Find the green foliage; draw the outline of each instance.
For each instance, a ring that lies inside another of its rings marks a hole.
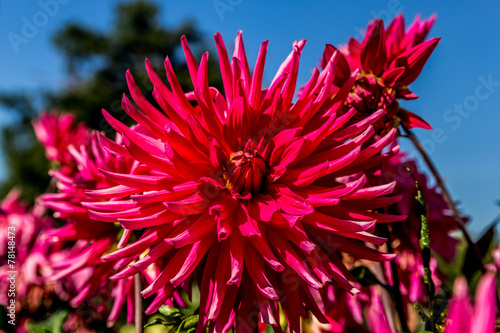
[[[475,251],[472,247],[468,247],[466,253],[464,263],[462,268],[462,272],[467,279],[468,282],[470,283],[477,272],[481,271],[481,266],[474,251]],[[484,233],[476,243],[475,243],[480,253],[482,258],[485,258],[494,241],[496,223],[493,223]]]
[[[64,322],[69,314],[69,310],[60,310],[53,314],[47,319],[41,322],[35,323],[28,323],[29,333],[63,333],[62,327]]]
[[[148,322],[144,327],[149,327],[157,325],[162,325],[169,328],[169,332],[174,333],[193,333],[196,329],[199,319],[199,315],[194,315],[188,316],[181,312],[179,309],[164,305],[160,307],[159,312],[164,317],[160,318],[156,318]]]

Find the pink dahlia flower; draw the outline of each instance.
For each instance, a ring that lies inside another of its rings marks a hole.
[[[47,159],[52,162],[60,164],[62,172],[67,173],[71,172],[75,166],[75,162],[68,148],[69,145],[77,146],[89,144],[90,138],[88,128],[83,124],[75,125],[75,116],[70,113],[60,113],[54,111],[46,113],[42,113],[39,118],[33,121],[33,127],[37,138],[44,147]]]
[[[112,326],[118,317],[122,308],[126,306],[128,313],[127,320],[130,324],[134,318],[134,299],[133,294],[134,282],[132,277],[116,281],[109,280],[110,276],[117,272],[113,268],[125,266],[132,260],[103,262],[101,258],[104,254],[121,245],[117,243],[121,231],[125,242],[131,233],[129,229],[124,231],[118,226],[105,222],[93,220],[89,218],[87,209],[82,206],[82,201],[88,201],[85,195],[85,190],[105,188],[116,185],[100,175],[99,169],[111,172],[129,172],[136,162],[127,157],[113,155],[99,145],[96,134],[91,137],[90,145],[75,147],[71,145],[67,147],[72,159],[77,162],[77,171],[71,175],[65,175],[59,170],[50,172],[57,181],[58,193],[49,193],[42,195],[39,199],[45,206],[53,210],[56,216],[63,219],[67,224],[46,234],[51,242],[66,244],[66,249],[57,254],[52,265],[56,273],[50,278],[55,281],[63,279],[74,286],[73,298],[71,302],[71,306],[78,307],[85,301],[97,313],[105,313],[107,309],[107,303],[113,299],[113,306],[108,317],[108,325]],[[86,300],[98,295],[102,302],[95,304]],[[119,137],[117,142],[107,139],[112,144],[120,144]]]
[[[456,249],[459,241],[451,235],[455,231],[459,230],[455,220],[444,199],[437,185],[429,186],[427,178],[418,168],[415,162],[409,158],[405,152],[401,152],[387,160],[382,167],[382,182],[392,181],[396,181],[396,187],[394,193],[400,196],[401,200],[396,203],[397,213],[409,216],[404,222],[391,225],[393,237],[396,241],[394,245],[395,250],[401,252],[406,249],[411,252],[420,253],[420,248],[419,244],[421,219],[417,212],[417,202],[415,198],[417,194],[417,189],[415,183],[415,179],[417,180],[427,205],[427,214],[430,236],[430,244],[431,250],[447,261],[451,261],[455,257]]]
[[[215,332],[226,332],[234,325],[237,332],[252,332],[260,321],[278,327],[281,306],[292,331],[298,332],[307,307],[321,322],[327,322],[314,297],[314,291],[333,281],[352,293],[358,292],[349,282],[353,278],[342,262],[341,251],[358,258],[376,261],[392,259],[395,255],[380,253],[362,242],[382,245],[387,240],[370,234],[377,222],[393,222],[405,218],[373,211],[395,201],[384,196],[392,192],[395,183],[367,187],[363,170],[381,163],[395,153],[397,149],[379,154],[396,136],[395,128],[382,138],[375,138],[372,124],[386,112],[380,111],[349,126],[344,126],[356,113],[355,109],[339,115],[356,74],[334,96],[331,89],[339,54],[334,54],[322,72],[316,70],[296,101],[292,102],[295,92],[300,56],[306,41],[295,42],[291,53],[281,66],[267,89],[261,87],[268,42],[262,43],[252,75],[249,68],[241,34],[238,33],[231,62],[220,34],[215,35],[224,87],[224,94],[209,85],[207,73],[208,52],[203,55],[200,64],[196,61],[183,37],[182,43],[195,91],[185,93],[181,89],[167,57],[165,65],[169,89],[146,59],[146,67],[154,87],[153,95],[160,108],[149,103],[128,72],[127,81],[134,104],[124,95],[122,104],[126,112],[139,123],[135,128],[126,127],[104,111],[107,120],[123,137],[121,144],[100,143],[114,154],[137,161],[131,172],[100,170],[104,178],[118,185],[86,192],[90,198],[108,201],[84,203],[93,219],[120,223],[126,229],[145,229],[143,237],[104,257],[109,260],[129,260],[149,251],[113,277],[127,278],[157,262],[163,263],[161,274],[141,293],[146,297],[157,294],[147,313],[153,313],[175,289],[196,279],[200,288],[199,331],[210,323]],[[362,146],[371,137],[374,142]]]
[[[0,202],[0,229],[2,233],[0,240],[0,278],[2,282],[0,286],[0,305],[9,306],[8,292],[10,284],[7,279],[11,274],[15,274],[16,309],[19,316],[22,308],[30,312],[36,311],[41,304],[43,299],[53,296],[53,291],[45,285],[52,272],[49,257],[51,247],[44,236],[46,232],[53,228],[53,220],[44,216],[45,208],[38,205],[31,210],[19,201],[20,194],[19,190],[14,189]],[[8,256],[10,250],[14,252],[14,258]],[[13,271],[16,273],[8,273]]]
[[[409,128],[418,127],[430,129],[430,125],[419,116],[400,107],[397,99],[414,99],[418,97],[406,87],[417,78],[431,54],[439,42],[440,38],[434,38],[424,41],[435,20],[435,16],[421,21],[418,15],[415,20],[405,31],[405,24],[403,15],[398,15],[389,25],[386,30],[383,20],[377,19],[369,24],[365,38],[360,42],[354,38],[350,39],[347,45],[340,48],[341,54],[339,58],[337,75],[333,83],[341,87],[356,69],[360,73],[356,78],[356,82],[346,101],[347,107],[353,107],[359,112],[357,117],[362,118],[380,109],[386,110],[387,114],[378,122],[376,129],[381,132],[395,126],[400,122]],[[338,49],[327,43],[320,66],[324,68],[333,54]]]
[[[420,251],[416,252],[398,249],[394,251],[397,255],[395,261],[397,265],[400,282],[400,290],[405,304],[411,303],[424,302],[428,299],[428,294],[425,286],[424,277],[424,267],[422,258]],[[431,273],[433,282],[436,288],[440,287],[442,283],[437,270],[437,260],[432,256],[430,263]],[[385,276],[389,285],[394,285],[390,264],[385,266]]]
[[[459,277],[455,283],[453,295],[448,310],[447,318],[445,320],[445,326],[444,333],[467,333],[471,332],[478,333],[495,333],[496,310],[497,306],[496,281],[496,275],[493,273],[486,273],[481,279],[477,288],[475,299],[475,307],[471,303],[467,283],[464,277]]]

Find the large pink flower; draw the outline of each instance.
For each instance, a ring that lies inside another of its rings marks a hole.
[[[383,20],[377,19],[369,24],[364,39],[360,42],[354,38],[350,39],[347,45],[340,48],[341,53],[338,63],[338,74],[333,82],[338,86],[342,86],[355,70],[359,71],[355,84],[346,101],[347,107],[353,107],[359,112],[357,117],[362,118],[380,109],[386,110],[387,114],[378,122],[376,127],[377,131],[382,132],[393,127],[401,122],[408,127],[432,128],[429,124],[419,116],[400,107],[398,101],[400,99],[414,99],[418,97],[406,87],[417,78],[431,54],[439,42],[440,38],[434,38],[424,41],[435,20],[435,16],[421,22],[418,15],[413,24],[406,29],[403,15],[398,15],[385,30]],[[337,50],[332,44],[327,44],[323,56],[321,66],[324,68],[333,54]]]
[[[319,289],[332,281],[353,293],[358,291],[348,282],[353,278],[342,263],[341,251],[359,258],[377,261],[392,259],[394,255],[380,253],[362,243],[382,244],[387,240],[370,234],[377,222],[394,222],[405,217],[376,213],[375,209],[393,203],[394,199],[382,197],[392,192],[394,183],[367,188],[363,170],[378,165],[395,153],[398,148],[379,154],[396,136],[395,128],[382,138],[374,137],[373,123],[385,114],[383,110],[349,126],[344,126],[356,113],[355,109],[339,115],[355,76],[334,95],[331,89],[339,54],[334,54],[321,73],[317,69],[294,103],[294,97],[300,57],[305,41],[295,42],[291,53],[280,67],[269,87],[262,90],[261,86],[268,41],[262,43],[253,74],[250,72],[241,36],[238,32],[231,62],[220,34],[215,35],[224,87],[224,94],[209,85],[207,73],[208,52],[197,64],[184,38],[182,43],[195,91],[183,93],[167,58],[164,64],[170,89],[156,73],[148,60],[146,66],[154,88],[153,95],[160,108],[149,103],[128,72],[127,81],[134,104],[124,95],[122,104],[126,112],[139,123],[135,128],[128,128],[104,111],[105,118],[123,137],[121,145],[101,140],[102,145],[118,156],[130,158],[137,162],[131,172],[100,170],[104,178],[119,185],[86,192],[90,198],[109,201],[85,203],[94,219],[120,223],[126,229],[146,229],[140,239],[103,258],[110,260],[137,258],[140,253],[149,252],[113,277],[117,279],[129,277],[157,262],[163,263],[161,274],[141,293],[146,297],[157,295],[147,313],[154,312],[177,286],[190,285],[196,278],[201,292],[199,330],[210,323],[216,332],[226,332],[234,325],[237,332],[252,332],[259,321],[278,326],[280,304],[292,331],[298,331],[307,307],[320,321],[327,322],[313,297],[312,290]],[[361,146],[371,138],[373,143]]]

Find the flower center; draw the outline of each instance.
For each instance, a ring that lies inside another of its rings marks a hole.
[[[245,149],[231,154],[229,162],[226,167],[223,178],[226,182],[226,187],[233,192],[239,193],[243,192],[256,193],[260,192],[264,180],[267,173],[267,168],[263,158],[259,151],[256,148],[254,144],[250,139],[245,146]]]

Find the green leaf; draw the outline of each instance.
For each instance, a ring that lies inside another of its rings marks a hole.
[[[179,309],[165,305],[162,305],[159,310],[160,314],[161,314],[165,316],[164,322],[165,320],[166,325],[172,325],[176,326],[180,324],[186,317]]]
[[[462,272],[468,281],[470,282],[475,273],[481,269],[480,261],[479,263],[472,247],[468,247],[465,257],[464,266],[463,264]],[[481,237],[476,243],[478,249],[482,257],[484,258],[490,247],[495,235],[495,229],[497,222],[494,222],[484,233]]]
[[[163,325],[167,326],[167,325],[164,319],[160,318],[155,318],[144,325],[145,328],[157,325]]]
[[[177,332],[180,333],[191,333],[195,331],[198,324],[199,319],[199,315],[194,315],[187,318],[180,324],[178,329]]]
[[[29,333],[63,333],[62,327],[69,313],[69,310],[60,310],[53,314],[47,319],[43,321],[35,323],[28,323]]]
[[[167,305],[163,305],[158,309],[159,313],[167,317],[175,313],[181,312],[180,311],[180,310],[174,307],[172,307]]]

